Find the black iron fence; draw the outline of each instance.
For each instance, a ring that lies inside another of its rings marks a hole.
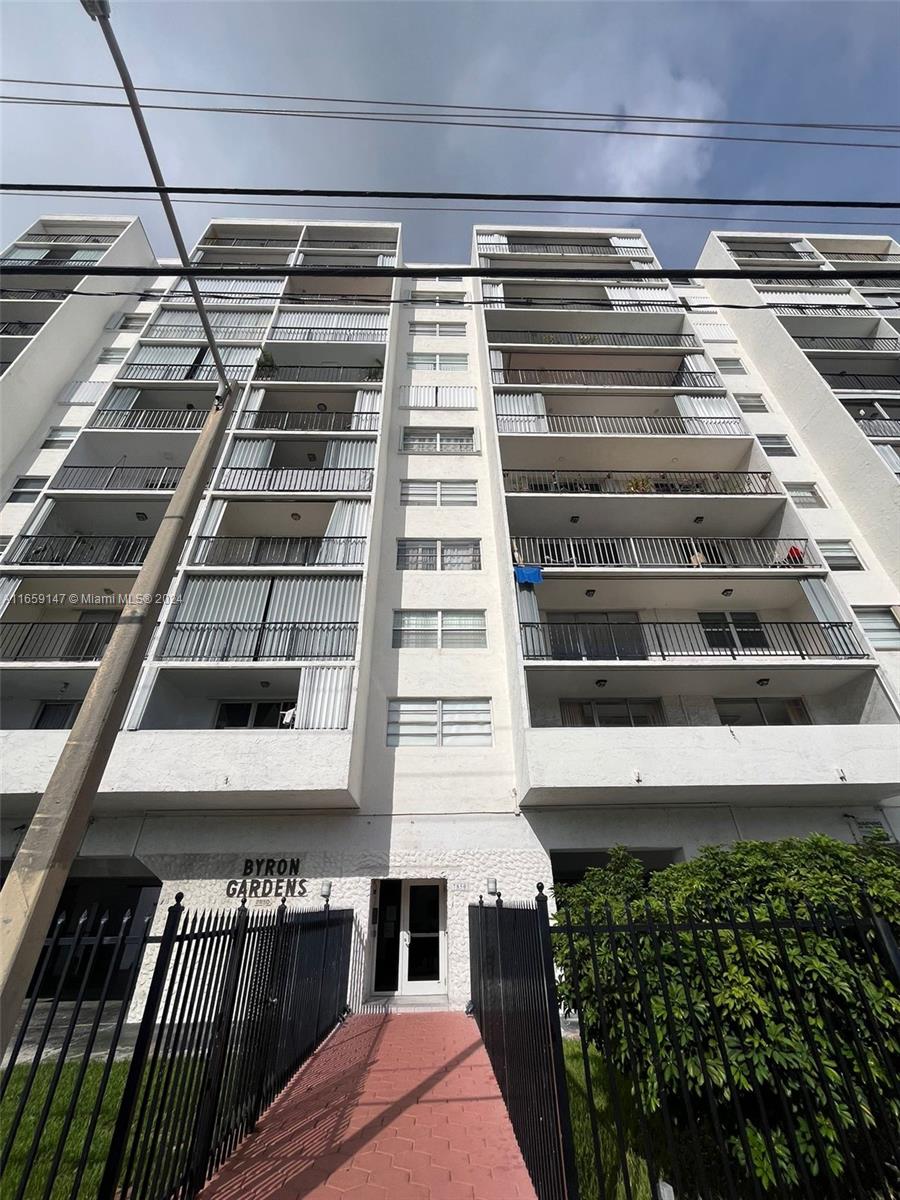
[[[250,661],[268,660],[333,659],[354,658],[358,624],[354,622],[262,621],[244,622],[176,621],[168,624],[159,652],[160,658],[211,661],[235,660]]]
[[[142,563],[152,541],[150,536],[57,534],[20,535],[11,549],[8,561],[25,564],[80,566],[88,565],[109,566],[136,566]]]
[[[209,566],[265,565],[324,566],[359,566],[363,564],[367,539],[363,537],[344,537],[316,536],[294,537],[258,536],[239,537],[231,536],[197,537],[193,550],[192,562]]]
[[[0,622],[0,661],[93,661],[101,658],[116,626],[117,612],[110,621],[22,622]]]
[[[769,472],[648,471],[543,470],[503,470],[505,491],[525,493],[667,495],[780,495],[780,489]]]
[[[61,916],[48,937],[0,1082],[0,1113],[3,1127],[2,1184],[4,1200],[190,1200],[253,1127],[261,1113],[342,1016],[347,1004],[353,911],[289,911],[285,904],[250,914],[244,906],[227,911],[186,914],[178,894],[160,937],[148,937],[150,917],[133,923],[128,913],[115,929],[105,916],[91,923],[85,913],[72,928]]]

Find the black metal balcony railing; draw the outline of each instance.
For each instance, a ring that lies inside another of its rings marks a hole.
[[[237,427],[246,430],[353,432],[377,432],[379,425],[379,414],[374,412],[349,412],[343,411],[321,412],[313,410],[252,410],[241,413],[237,421]]]
[[[387,339],[387,327],[376,329],[312,326],[275,325],[270,332],[267,340],[274,341],[305,342],[333,342],[350,343],[383,342]]]
[[[862,305],[820,305],[812,304],[804,305],[775,303],[770,306],[773,314],[781,316],[834,316],[847,317],[864,316],[870,318],[874,315],[869,307]]]
[[[738,258],[793,260],[818,260],[818,255],[813,251],[771,247],[759,248],[748,248],[737,245],[729,245],[728,247],[733,257]]]
[[[641,245],[623,246],[598,243],[509,241],[505,244],[488,241],[479,240],[477,246],[479,253],[489,254],[534,254],[595,256],[636,257],[652,257],[649,247]]]
[[[159,653],[160,658],[197,661],[339,659],[353,658],[356,646],[357,624],[349,622],[176,622],[167,626]]]
[[[693,372],[685,370],[669,371],[639,371],[539,368],[507,368],[492,368],[492,382],[496,385],[511,385],[617,387],[707,388],[724,389],[721,381],[715,372]]]
[[[541,295],[533,296],[507,295],[501,298],[486,298],[483,306],[487,309],[519,308],[552,309],[579,311],[629,312],[650,313],[683,313],[683,309],[676,297],[661,291],[661,301],[632,300],[628,299],[614,300],[606,298],[578,298]]]
[[[316,293],[299,291],[286,292],[282,299],[282,308],[302,305],[355,306],[359,305],[377,308],[383,308],[389,301],[389,295],[325,293]]]
[[[900,337],[846,337],[824,336],[799,336],[794,339],[800,348],[814,350],[873,351],[900,352]]]
[[[556,414],[538,415],[497,413],[498,432],[502,433],[646,435],[681,436],[689,435],[704,436],[749,436],[749,432],[741,418],[735,417],[683,417],[675,415],[655,416],[637,416],[578,414]]]
[[[847,252],[840,252],[828,251],[825,256],[832,261],[859,262],[900,262],[900,253],[894,252],[875,252],[869,251]]]
[[[243,236],[239,237],[224,237],[215,236],[204,239],[199,245],[200,249],[212,249],[222,247],[244,246],[253,247],[292,248],[296,247],[299,238],[255,238]]]
[[[196,382],[216,382],[218,378],[215,364],[191,364],[132,362],[124,365],[118,373],[121,379],[141,379],[161,381]],[[247,380],[254,370],[253,364],[227,364],[228,376],[237,380]]]
[[[371,490],[373,481],[373,470],[369,468],[324,468],[320,469],[293,467],[232,467],[225,468],[218,486],[222,490],[260,492],[265,491],[299,493],[306,492],[362,492]]]
[[[115,627],[115,622],[6,622],[0,623],[0,659],[7,661],[94,661],[100,659]]]
[[[96,535],[36,535],[21,535],[11,549],[9,561],[30,565],[77,566],[136,566],[142,563],[152,540],[150,536]]]
[[[685,658],[739,658],[860,659],[869,657],[848,622],[810,622],[768,622],[738,626],[714,626],[696,622],[575,623],[547,622],[520,623],[523,653],[526,659],[609,661]]]
[[[92,234],[60,233],[56,234],[44,233],[31,233],[19,240],[23,242],[34,242],[55,244],[62,243],[84,245],[110,245],[117,240],[118,234]]]
[[[42,264],[60,266],[70,261],[69,257],[57,257],[51,258],[45,257],[27,258],[12,256],[2,256],[0,260],[0,266],[14,273],[16,267],[28,267]],[[92,264],[80,259],[79,264],[86,267]]]
[[[381,382],[383,375],[383,367],[380,363],[369,366],[339,366],[323,364],[319,365],[289,366],[261,365],[257,366],[255,378],[259,381],[322,382],[339,382],[356,383]]]
[[[870,437],[900,439],[900,419],[878,418],[863,418],[856,421],[861,432]]]
[[[10,321],[6,322],[0,322],[0,335],[5,336],[23,336],[30,337],[37,333],[43,326],[43,322],[25,322]]]
[[[520,330],[490,329],[488,333],[491,344],[509,343],[637,348],[690,349],[699,349],[702,345],[692,333],[646,333],[557,330]]]
[[[706,495],[781,495],[780,490],[770,472],[633,471],[567,471],[545,470],[505,470],[503,474],[506,491],[514,493],[561,494]]]
[[[0,289],[0,300],[65,300],[72,293],[63,289]]]
[[[560,537],[516,536],[511,539],[513,561],[517,564],[540,566],[544,568],[645,568],[656,569],[685,568],[710,570],[733,569],[785,569],[822,568],[821,560],[808,539],[724,537],[586,537],[580,538]]]
[[[152,326],[143,332],[142,339],[191,340],[199,340],[206,341],[206,335],[201,325],[168,325],[162,322]],[[260,342],[268,324],[267,318],[264,323],[257,326],[218,324],[212,326],[217,339]]]
[[[174,490],[181,476],[183,467],[128,466],[63,466],[53,479],[50,486],[55,489],[78,490],[116,490],[139,491]]]
[[[120,429],[139,430],[199,430],[203,425],[209,410],[205,408],[191,409],[164,408],[160,409],[135,408],[131,409],[111,409],[99,409],[88,422],[88,428],[112,430]]]
[[[823,378],[834,390],[895,391],[900,390],[900,374],[858,374],[844,373],[830,374],[823,373]]]
[[[192,563],[210,566],[359,566],[363,564],[366,545],[366,537],[282,537],[264,536],[248,537],[215,536],[198,538],[193,548]]]
[[[382,241],[361,239],[357,240],[344,238],[338,239],[325,239],[307,238],[301,245],[301,252],[307,249],[338,249],[365,250],[394,253],[398,247],[396,241]]]

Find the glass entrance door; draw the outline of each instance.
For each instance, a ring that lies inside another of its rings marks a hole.
[[[411,995],[435,994],[446,991],[446,969],[445,936],[446,919],[443,880],[404,880],[401,911],[400,994]]]

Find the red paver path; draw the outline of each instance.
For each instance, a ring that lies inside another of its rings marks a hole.
[[[296,1076],[260,1121],[255,1131],[201,1193],[200,1200],[479,1200],[535,1200],[535,1195],[474,1020],[456,1012],[352,1016]]]

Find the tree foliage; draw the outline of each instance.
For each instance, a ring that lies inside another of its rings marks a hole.
[[[612,851],[607,867],[589,870],[581,883],[557,887],[557,922],[568,920],[582,932],[554,935],[562,1001],[570,1011],[580,1007],[588,1037],[619,1075],[647,1117],[629,1132],[636,1141],[653,1137],[661,1171],[705,1194],[713,1181],[722,1188],[722,1157],[715,1148],[721,1136],[740,1195],[752,1195],[753,1176],[771,1196],[828,1193],[823,1176],[827,1171],[850,1193],[875,1196],[884,1162],[900,1182],[900,989],[882,950],[873,918],[900,923],[900,855],[883,837],[852,846],[819,835],[773,843],[745,842],[702,850],[696,857],[651,875],[622,847]]]

